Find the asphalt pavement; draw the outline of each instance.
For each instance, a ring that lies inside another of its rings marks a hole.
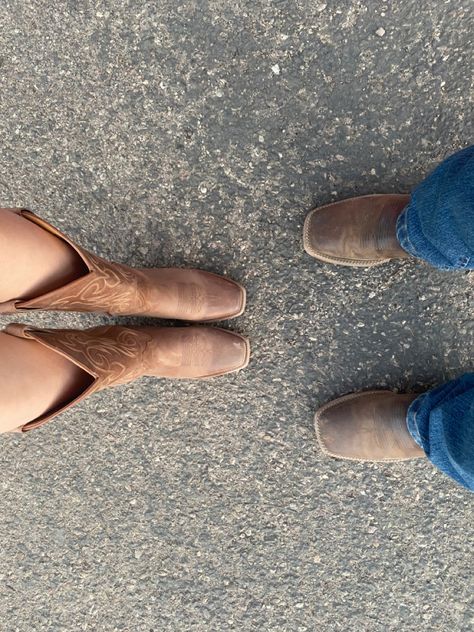
[[[95,395],[36,432],[0,438],[0,632],[470,632],[474,631],[473,576],[473,497],[424,460],[399,464],[362,464],[331,460],[318,449],[312,424],[316,408],[332,398],[358,389],[385,388],[416,393],[473,369],[473,274],[441,272],[413,259],[368,270],[341,268],[314,261],[302,249],[303,217],[314,206],[366,193],[408,192],[445,156],[472,143],[474,9],[471,1],[237,0],[82,1],[3,0],[0,6],[0,206],[28,206],[96,253],[134,266],[194,266],[230,276],[248,289],[247,313],[223,326],[247,335],[253,344],[250,367],[238,374],[198,383],[146,380]],[[49,327],[83,327],[105,322],[138,323],[140,319],[44,312],[22,315],[21,321]]]

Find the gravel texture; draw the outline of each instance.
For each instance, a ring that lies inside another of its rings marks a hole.
[[[0,205],[31,207],[97,254],[134,265],[193,266],[230,275],[248,288],[247,314],[225,326],[250,336],[254,350],[250,366],[240,374],[195,384],[146,380],[97,395],[28,437],[1,437],[0,552],[0,632],[349,632],[470,632],[474,629],[472,496],[424,461],[383,466],[329,460],[317,447],[312,422],[315,409],[331,398],[357,389],[379,387],[419,391],[473,368],[473,275],[440,272],[416,261],[390,263],[373,270],[344,269],[316,262],[302,251],[303,218],[311,207],[358,194],[408,191],[445,156],[472,142],[473,6],[470,0],[420,2],[360,0],[232,0],[86,1],[3,0],[0,6]],[[42,313],[22,318],[37,325],[81,327],[110,320],[103,316]]]

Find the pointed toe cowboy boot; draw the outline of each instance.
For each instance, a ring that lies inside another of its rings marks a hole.
[[[70,283],[41,295],[22,300],[13,299],[5,303],[0,303],[0,313],[15,313],[24,310],[59,310],[83,312],[99,312],[117,315],[134,315],[207,322],[237,317],[244,311],[246,296],[244,288],[234,281],[206,271],[173,268],[135,269],[121,264],[109,262],[89,252],[75,244],[58,230],[30,211],[23,209],[3,209],[16,213],[64,242],[77,253],[84,265],[84,274]]]
[[[82,380],[87,386],[70,400],[19,428],[23,432],[37,428],[88,396],[104,389],[133,381],[143,376],[180,379],[201,379],[215,377],[238,371],[246,367],[249,361],[250,348],[246,338],[223,329],[196,326],[182,327],[136,327],[104,326],[83,330],[36,329],[22,324],[10,324],[3,332],[9,335],[31,340],[62,356],[84,371],[89,380]]]
[[[397,219],[409,202],[410,195],[385,194],[387,195],[370,195],[352,198],[317,208],[311,211],[306,218],[304,226],[304,247],[307,253],[323,262],[356,267],[369,267],[381,264],[392,259],[408,258],[410,255],[402,249],[397,239],[396,232]]]
[[[360,461],[394,461],[411,459],[425,456],[424,452],[410,435],[407,425],[407,413],[411,402],[418,396],[414,395],[397,394],[390,391],[369,391],[348,395],[331,401],[318,410],[315,417],[315,429],[320,446],[324,453],[336,458]]]

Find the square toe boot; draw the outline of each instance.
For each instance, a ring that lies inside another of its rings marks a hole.
[[[392,259],[406,258],[411,256],[401,248],[396,236],[396,226],[398,217],[409,202],[410,195],[387,194],[385,195],[369,195],[348,199],[314,209],[306,217],[303,233],[304,248],[308,254],[324,262],[355,267],[369,267],[381,264]]]
[[[324,453],[336,458],[360,461],[394,461],[411,459],[425,456],[424,452],[410,435],[407,425],[407,413],[411,402],[418,396],[412,395],[397,394],[390,391],[369,391],[348,395],[331,401],[318,410],[315,417],[315,429],[320,446]]]
[[[36,329],[26,325],[12,324],[7,326],[4,332],[10,335],[33,340],[68,359],[91,377],[88,387],[71,401],[22,426],[20,430],[24,432],[37,428],[88,396],[103,389],[130,382],[143,376],[179,379],[200,379],[214,377],[238,371],[248,365],[250,350],[248,341],[240,335],[223,329],[197,326],[181,327],[139,327],[104,326],[83,330]]]
[[[246,296],[244,288],[236,282],[213,273],[192,269],[170,268],[137,269],[108,261],[83,249],[47,222],[26,209],[5,209],[17,214],[65,242],[78,254],[84,265],[84,274],[71,282],[50,292],[23,300],[13,299],[0,304],[0,313],[16,313],[25,310],[55,310],[108,313],[114,315],[134,315],[206,322],[233,318],[242,314],[245,308]]]

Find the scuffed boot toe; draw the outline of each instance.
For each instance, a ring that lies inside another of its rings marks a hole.
[[[390,461],[410,459],[424,456],[423,450],[418,446],[409,433],[406,420],[409,405],[417,397],[413,395],[399,395],[390,391],[369,391],[345,396],[332,401],[318,410],[315,416],[315,427],[318,440],[322,451],[332,457],[360,461]]]
[[[396,232],[397,219],[409,201],[409,195],[383,194],[381,195],[371,195],[348,199],[313,209],[307,216],[304,224],[303,237],[305,251],[315,258],[328,263],[357,267],[369,267],[380,264],[395,258],[405,258],[409,256],[398,243]]]

